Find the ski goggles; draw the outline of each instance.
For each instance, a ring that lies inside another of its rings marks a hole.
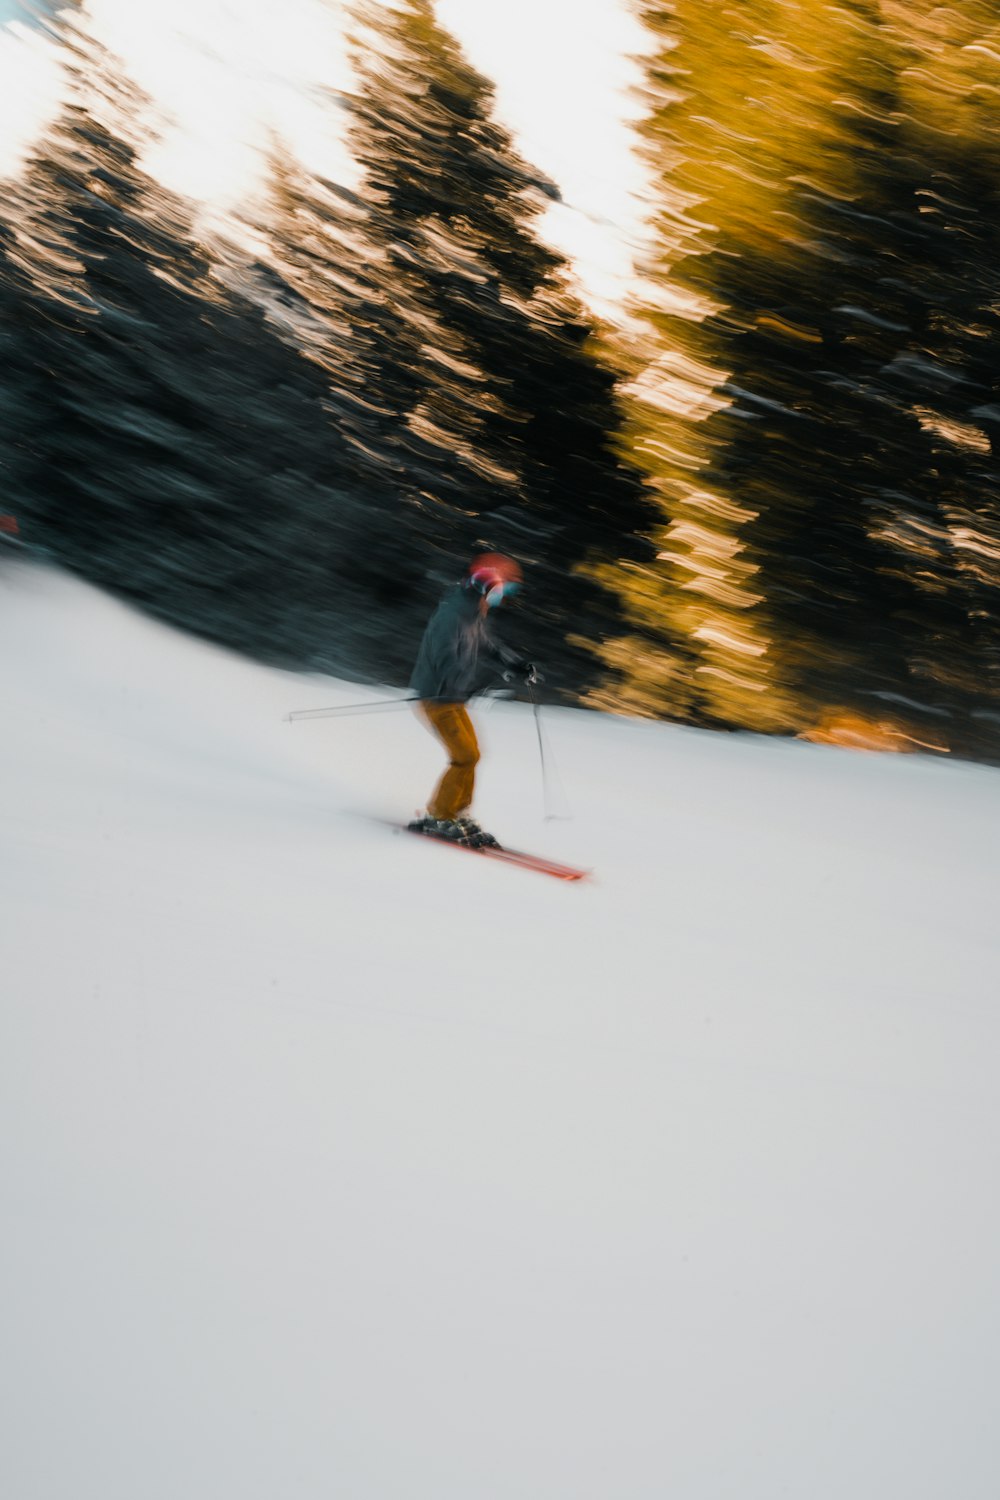
[[[489,607],[494,607],[506,599],[517,593],[520,587],[519,583],[515,581],[501,581],[492,586],[485,594],[486,602]]]

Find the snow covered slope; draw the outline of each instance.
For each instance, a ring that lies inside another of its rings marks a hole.
[[[288,710],[368,696],[354,687],[267,670],[168,631],[55,571],[9,562],[0,576],[0,880],[3,1377],[0,1491],[14,1500],[820,1500],[995,1500],[1000,1469],[1000,1200],[1000,1013],[997,852],[1000,775],[986,768],[696,732],[564,711],[548,715],[549,739],[575,820],[543,823],[534,723],[518,705],[483,707],[480,815],[503,839],[595,868],[593,882],[569,886],[390,833],[358,812],[405,816],[422,802],[439,768],[439,749],[408,712],[288,725]]]

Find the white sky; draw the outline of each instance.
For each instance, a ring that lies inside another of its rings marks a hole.
[[[88,0],[87,7],[102,38],[122,56],[137,81],[176,123],[149,165],[167,184],[224,210],[251,193],[259,180],[260,149],[275,128],[318,170],[350,182],[351,167],[337,138],[336,112],[316,95],[321,87],[349,85],[340,7],[329,0],[283,0],[277,24],[275,0]],[[548,214],[544,231],[573,261],[587,297],[605,312],[619,300],[629,278],[632,248],[640,232],[642,175],[628,122],[638,111],[628,92],[639,75],[629,56],[641,51],[644,34],[623,0],[439,0],[439,18],[458,38],[473,65],[496,82],[498,112],[528,159],[559,183],[566,201]],[[48,49],[22,27],[0,32],[0,139],[10,162],[50,107],[55,85]]]

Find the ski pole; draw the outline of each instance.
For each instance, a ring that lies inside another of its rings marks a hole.
[[[285,722],[291,722],[297,720],[351,715],[393,710],[419,700],[419,695],[411,695],[402,699],[384,700],[371,700],[363,703],[315,709],[293,711],[285,716]]]
[[[526,683],[529,698],[532,704],[540,755],[544,819],[548,821],[550,816],[549,803],[548,776],[544,742],[542,732],[540,714],[540,707],[531,686],[530,682]]]
[[[526,685],[529,698],[532,704],[539,747],[541,767],[544,821],[550,821],[555,820],[556,816],[551,809],[549,766],[541,720],[540,705],[533,691],[531,682],[527,680]]]

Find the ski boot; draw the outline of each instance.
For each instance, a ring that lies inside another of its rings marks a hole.
[[[459,820],[436,819],[430,815],[413,821],[407,825],[409,830],[419,834],[454,842],[465,844],[469,842],[467,835]]]
[[[484,831],[474,819],[468,816],[461,816],[456,821],[458,827],[462,829],[464,836],[464,841],[474,848],[492,848],[497,849],[501,847],[498,840],[491,834]]]

